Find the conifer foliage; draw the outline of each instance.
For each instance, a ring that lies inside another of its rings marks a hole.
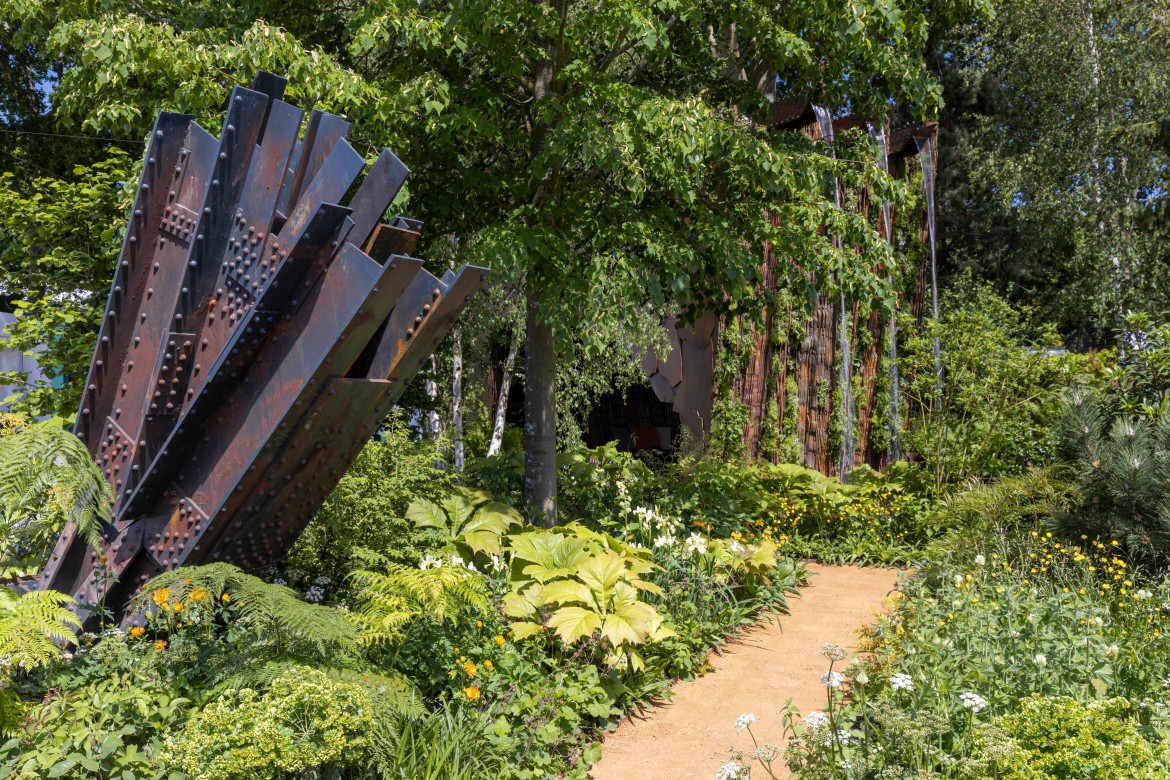
[[[1058,522],[1069,534],[1084,534],[1117,541],[1137,557],[1151,562],[1170,556],[1170,416],[1154,420],[1128,415],[1108,416],[1095,392],[1077,389],[1067,395],[1059,429],[1065,454],[1075,468],[1079,500],[1072,508],[1057,515]]]

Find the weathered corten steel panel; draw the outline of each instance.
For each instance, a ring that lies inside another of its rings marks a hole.
[[[474,293],[487,281],[488,269],[466,267],[439,280],[408,255],[418,242],[421,223],[400,217],[378,224],[410,172],[389,150],[383,150],[347,205],[342,204],[366,163],[347,141],[348,121],[314,110],[299,141],[303,111],[280,101],[287,81],[262,72],[249,89],[233,89],[218,140],[184,115],[162,113],[155,126],[75,429],[108,476],[117,498],[100,550],[91,549],[67,526],[35,587],[56,589],[77,597],[83,614],[100,601],[117,612],[148,578],[173,567],[223,560],[250,567],[267,566],[284,555]]]

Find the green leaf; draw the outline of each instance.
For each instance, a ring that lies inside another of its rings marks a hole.
[[[567,643],[572,643],[591,634],[602,626],[601,617],[594,611],[578,607],[569,606],[558,609],[549,617],[548,626],[555,629],[557,634]]]

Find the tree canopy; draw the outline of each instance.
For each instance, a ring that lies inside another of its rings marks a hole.
[[[885,276],[875,273],[891,252],[862,215],[839,209],[827,184],[833,174],[853,183],[868,179],[878,198],[900,200],[907,194],[879,172],[870,155],[836,161],[803,135],[769,133],[766,124],[775,95],[805,95],[840,109],[884,115],[891,104],[922,117],[935,112],[942,88],[926,67],[925,55],[942,32],[987,10],[989,0],[953,0],[929,7],[891,0],[772,2],[687,0],[514,2],[510,0],[383,0],[362,4],[256,2],[227,6],[188,2],[88,3],[9,0],[0,5],[14,43],[43,62],[66,63],[50,94],[57,125],[80,132],[134,137],[145,132],[159,108],[208,116],[218,111],[230,88],[262,68],[290,76],[289,100],[343,114],[355,123],[355,142],[366,152],[387,144],[410,165],[409,213],[427,222],[427,236],[459,235],[466,260],[489,265],[527,300],[527,500],[549,522],[555,517],[555,366],[558,353],[604,341],[602,323],[627,322],[643,305],[667,306],[686,318],[708,308],[753,316],[763,304],[762,257],[767,245],[792,258],[783,287],[845,289],[851,298],[893,303]],[[109,255],[96,254],[97,267],[108,265]]]

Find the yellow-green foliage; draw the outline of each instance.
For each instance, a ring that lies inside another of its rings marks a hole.
[[[997,778],[1003,780],[1153,780],[1170,776],[1170,749],[1165,745],[1153,745],[1143,738],[1128,715],[1130,703],[1122,697],[1081,704],[1071,698],[1031,696],[1020,703],[1019,709],[995,722],[1008,739],[1007,751]],[[991,731],[983,737],[981,749],[996,739]]]
[[[6,414],[0,421],[0,520],[0,555],[11,560],[20,559],[27,564],[31,549],[34,563],[51,548],[63,523],[68,520],[90,545],[98,546],[100,523],[108,518],[111,495],[105,478],[82,441],[63,427],[59,417],[27,426],[20,418]]]
[[[646,591],[663,595],[658,586],[640,577],[656,567],[627,545],[613,538],[570,525],[558,531],[539,531],[512,535],[509,548],[513,552],[512,591],[505,599],[507,615],[521,619],[511,624],[517,640],[542,632],[546,623],[567,645],[598,632],[614,649],[606,661],[611,667],[627,660],[636,668],[642,668],[643,661],[633,646],[675,635],[655,609],[641,600],[640,593]],[[545,624],[538,622],[542,614],[547,614]]]
[[[274,680],[270,690],[261,697],[252,688],[228,692],[193,717],[181,734],[167,741],[163,761],[170,767],[200,780],[231,780],[281,776],[322,766],[360,763],[368,748],[374,711],[367,693],[358,685],[332,679],[324,673],[307,667],[294,668]]]
[[[0,586],[0,665],[30,669],[58,656],[60,645],[74,641],[74,630],[81,628],[78,619],[67,607],[74,599],[55,591],[31,591],[18,596],[15,590]]]
[[[482,576],[455,564],[425,569],[407,567],[397,564],[388,564],[386,574],[369,571],[357,571],[351,577],[358,589],[357,597],[361,606],[355,617],[360,630],[359,642],[367,645],[400,640],[415,620],[424,614],[440,621],[455,617],[462,608],[469,607],[483,610],[488,607]]]

